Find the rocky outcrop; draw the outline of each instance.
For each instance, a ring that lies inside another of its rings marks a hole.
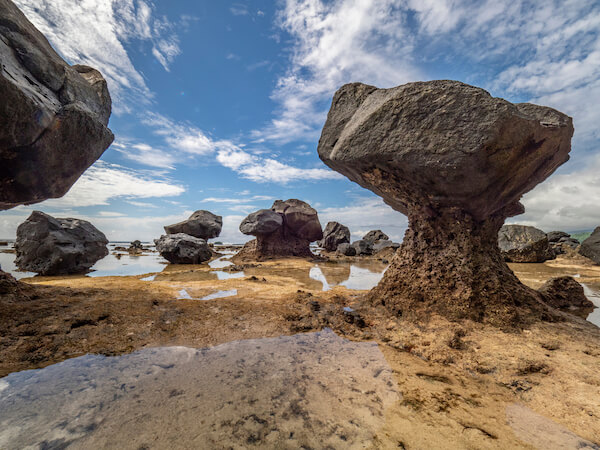
[[[373,244],[374,243],[379,240],[389,240],[389,239],[388,235],[387,235],[380,230],[370,230],[362,239]]]
[[[492,323],[504,327],[511,327],[548,315],[538,293],[522,284],[507,266],[498,248],[497,234],[505,218],[524,212],[520,198],[567,161],[573,129],[571,118],[550,108],[529,104],[514,104],[492,96],[484,90],[455,81],[412,82],[389,90],[357,83],[345,85],[335,95],[318,146],[319,156],[328,166],[382,197],[387,204],[409,217],[409,227],[402,244],[380,284],[369,293],[371,302],[384,305],[394,314],[415,318],[423,318],[434,312],[453,319],[465,318]]]
[[[276,200],[270,210],[260,210],[247,216],[240,225],[240,231],[245,234],[256,236],[255,240],[249,241],[236,256],[235,260],[261,260],[282,257],[314,257],[309,247],[311,242],[319,240],[323,237],[321,225],[319,221],[317,212],[305,202],[295,199],[291,199],[286,201]]]
[[[347,243],[342,243],[337,247],[336,252],[337,254],[345,256],[355,256],[356,254],[356,250],[351,244]]]
[[[573,278],[569,276],[554,277],[545,282],[539,290],[548,304],[556,308],[562,309],[583,308],[589,309],[594,307],[594,304],[585,296],[583,287]]]
[[[579,253],[595,262],[596,264],[600,264],[600,227],[597,227],[588,238],[583,241],[579,249]]]
[[[99,260],[108,255],[107,240],[104,234],[87,221],[79,219],[67,218],[55,218],[39,211],[34,211],[25,222],[19,225],[15,244],[16,258],[15,263],[19,269],[37,273],[43,275],[59,275],[86,272]]]
[[[167,234],[177,234],[182,233],[202,239],[206,240],[217,237],[219,236],[222,228],[222,217],[205,210],[200,210],[193,213],[187,220],[171,225],[165,226],[164,229]]]
[[[64,195],[84,171],[99,158],[113,140],[113,135],[107,126],[111,110],[111,102],[106,82],[98,71],[86,66],[70,66],[55,52],[42,34],[32,25],[15,5],[10,0],[0,0],[0,128],[0,209],[8,209],[21,204],[29,204]]]
[[[571,237],[568,233],[560,231],[552,231],[546,234],[549,242],[550,249],[552,250],[555,255],[559,255],[573,252],[575,250],[579,247],[580,243],[577,239]]]
[[[373,243],[373,252],[376,253],[382,250],[387,248],[391,248],[396,249],[401,245],[390,240],[377,240],[377,241]]]
[[[211,259],[212,253],[206,241],[206,240],[182,233],[163,235],[158,239],[155,240],[156,250],[166,259],[173,264],[200,264]]]
[[[550,247],[547,235],[543,231],[531,226],[517,225],[503,225],[498,234],[498,245],[505,260],[509,262],[524,263],[540,263],[555,257],[554,253]]]
[[[328,251],[336,251],[339,245],[350,242],[350,232],[349,228],[337,222],[333,221],[332,222],[328,222],[323,232],[323,237],[319,244],[323,248]]]
[[[355,254],[358,256],[367,256],[372,254],[373,252],[373,246],[371,242],[363,239],[364,240],[359,240],[352,242],[352,246],[355,250]]]

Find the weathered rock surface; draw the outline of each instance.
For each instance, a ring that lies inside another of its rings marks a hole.
[[[370,230],[362,239],[371,243],[374,243],[379,240],[389,240],[389,237],[384,233],[380,230]]]
[[[156,245],[156,250],[166,259],[171,263],[176,264],[200,264],[211,259],[212,253],[206,241],[206,240],[182,233],[163,235],[154,241]]]
[[[371,255],[373,252],[373,247],[372,243],[363,239],[355,241],[351,244],[353,248],[354,248],[357,256],[364,256]]]
[[[16,256],[15,264],[22,270],[34,272],[43,275],[55,275],[85,272],[99,260],[108,255],[107,240],[104,234],[87,221],[79,219],[67,218],[56,218],[39,211],[34,211],[17,229],[17,237],[15,243]]]
[[[182,233],[202,239],[206,240],[217,237],[219,236],[222,228],[222,217],[205,210],[200,210],[193,213],[187,220],[171,225],[165,226],[164,229],[167,234],[177,234]]]
[[[105,80],[97,70],[86,66],[69,66],[52,48],[44,36],[32,25],[15,5],[10,0],[0,0],[0,128],[0,209],[8,209],[21,204],[29,204],[64,195],[84,171],[99,158],[113,140],[113,134],[107,127],[111,109],[111,101]]]
[[[594,304],[585,296],[583,287],[573,278],[569,276],[562,276],[549,279],[539,290],[547,303],[556,308],[564,309],[575,308],[593,308]]]
[[[399,248],[400,244],[394,242],[388,239],[389,240],[378,240],[373,243],[373,252],[376,253],[386,248],[392,248],[396,249]]]
[[[382,197],[387,204],[408,216],[409,227],[402,244],[380,283],[370,294],[371,302],[384,305],[394,313],[416,318],[423,318],[434,312],[453,318],[468,318],[510,327],[547,315],[537,292],[521,284],[504,262],[497,245],[497,234],[505,218],[523,212],[520,198],[567,161],[573,129],[571,118],[553,109],[530,104],[514,104],[491,96],[485,90],[454,81],[432,81],[406,84],[392,89],[379,89],[359,83],[345,85],[335,94],[318,146],[319,156],[328,166]]]
[[[549,244],[551,249],[555,255],[559,255],[571,252],[575,250],[579,247],[580,243],[577,239],[571,237],[568,233],[560,231],[552,231],[547,234]]]
[[[337,222],[333,221],[327,224],[323,232],[323,237],[320,242],[320,246],[325,249],[329,251],[336,251],[339,245],[345,243],[349,243],[351,236],[349,228]]]
[[[517,225],[503,225],[498,234],[498,245],[505,260],[509,262],[526,263],[539,263],[555,257],[554,253],[550,247],[547,236],[543,231],[531,226]]]
[[[557,242],[562,238],[569,238],[571,235],[567,233],[562,231],[552,231],[546,234],[549,242],[552,243]]]
[[[348,256],[355,256],[356,254],[356,249],[349,243],[342,243],[337,247],[336,252],[337,253],[341,255]]]
[[[579,253],[595,262],[596,264],[600,264],[600,227],[597,227],[588,238],[583,241],[579,249]]]
[[[276,200],[270,210],[260,210],[249,215],[240,225],[240,231],[245,234],[256,236],[255,240],[249,241],[236,256],[235,260],[262,260],[271,258],[297,256],[302,257],[314,257],[309,247],[311,242],[322,239],[323,235],[317,212],[305,202],[295,199],[291,199],[286,201]],[[279,216],[278,220],[275,215]]]

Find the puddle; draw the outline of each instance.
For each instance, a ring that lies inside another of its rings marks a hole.
[[[156,275],[152,275],[139,279],[142,281],[154,281],[157,275],[155,274]]]
[[[595,309],[587,316],[586,320],[600,327],[600,284],[582,284],[585,294],[588,299],[594,303]]]
[[[517,404],[507,405],[506,412],[507,422],[519,439],[536,448],[543,449],[600,449],[597,445],[580,437],[563,426],[537,413],[523,405]]]
[[[385,410],[401,398],[390,368],[376,344],[369,342],[350,342],[325,329],[324,332],[233,342],[206,349],[193,349],[182,347],[153,348],[118,357],[87,355],[44,368],[11,374],[0,381],[5,386],[0,394],[0,448],[106,448],[138,449],[143,448],[363,448],[373,445],[373,436],[384,424]]]
[[[179,290],[177,299],[192,299],[192,298],[186,289],[183,289]]]
[[[212,268],[224,268],[232,265],[234,264],[230,261],[231,255],[229,254],[226,255],[218,258],[208,263],[208,266]]]
[[[210,300],[229,297],[237,295],[237,289],[234,289],[230,290],[224,290],[218,291],[214,293],[201,298],[200,300]]]

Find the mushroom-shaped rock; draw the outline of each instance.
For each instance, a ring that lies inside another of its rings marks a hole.
[[[579,253],[595,262],[596,264],[600,264],[600,226],[594,229],[591,235],[582,242],[579,249]]]
[[[503,326],[516,325],[544,314],[539,293],[521,284],[504,262],[497,245],[497,234],[505,218],[523,212],[520,198],[567,161],[573,129],[571,118],[553,109],[530,104],[514,104],[492,96],[482,89],[454,81],[413,82],[388,90],[357,83],[345,85],[335,94],[318,146],[319,156],[328,166],[382,197],[387,204],[408,216],[409,227],[401,247],[379,285],[370,294],[372,301],[383,303],[395,313],[419,317],[434,311],[451,318],[469,318],[488,321]]]
[[[240,225],[240,231],[245,234],[256,236],[256,239],[247,243],[234,259],[238,261],[247,260],[262,260],[271,258],[295,256],[300,257],[315,257],[310,250],[310,242],[321,239],[323,235],[317,212],[305,202],[295,199],[291,199],[286,201],[276,200],[270,210],[260,210],[249,215]]]
[[[210,248],[206,242],[206,240],[182,233],[163,235],[160,238],[155,240],[156,249],[165,259],[174,264],[198,264],[210,260],[212,256]]]
[[[87,221],[79,219],[67,218],[56,218],[39,211],[34,211],[17,229],[17,237],[15,242],[16,258],[15,263],[19,269],[37,273],[43,275],[57,275],[86,272],[99,260],[108,255],[107,240],[104,234]]]
[[[339,245],[345,243],[349,243],[351,237],[349,228],[337,222],[333,221],[332,222],[328,222],[323,233],[323,237],[320,242],[320,246],[325,249],[329,251],[336,251]]]
[[[20,204],[29,204],[64,195],[84,171],[99,158],[113,140],[113,134],[107,127],[111,109],[111,101],[106,82],[98,71],[88,66],[69,66],[52,48],[44,36],[31,24],[20,10],[9,0],[0,0],[0,132],[0,210],[11,208]]]
[[[370,230],[363,238],[363,240],[367,241],[373,244],[374,243],[379,240],[389,240],[389,237],[384,233],[380,230]]]
[[[531,226],[517,225],[503,225],[498,234],[498,245],[505,260],[510,262],[523,263],[539,263],[555,257],[554,253],[549,245],[547,235],[543,231]]]
[[[573,278],[569,276],[554,277],[545,282],[539,290],[547,303],[556,308],[566,309],[581,308],[594,308],[594,304],[585,296],[583,287]]]
[[[222,228],[222,217],[205,210],[200,210],[193,213],[187,220],[171,225],[165,226],[164,229],[167,234],[177,234],[182,233],[202,239],[207,240],[213,238],[218,237]]]
[[[269,209],[263,209],[250,214],[243,220],[239,227],[240,230],[243,234],[256,236],[261,235],[266,235],[274,232],[283,226],[283,216],[280,214]]]

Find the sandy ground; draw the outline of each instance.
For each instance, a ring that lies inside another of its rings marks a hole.
[[[358,341],[373,340],[378,343],[399,387],[401,398],[385,410],[385,425],[376,434],[373,448],[597,448],[600,443],[600,329],[582,319],[569,315],[560,323],[538,323],[526,329],[509,332],[472,322],[450,322],[438,316],[425,323],[414,324],[386,316],[386,311],[369,309],[360,302],[366,291],[352,291],[339,286],[325,292],[307,274],[313,265],[306,260],[290,259],[244,267],[245,277],[217,281],[207,266],[170,266],[150,283],[139,277],[60,277],[27,279],[26,301],[16,301],[9,296],[0,296],[0,377],[19,370],[43,367],[85,353],[120,354],[147,347],[174,345],[201,348],[237,340],[288,335],[330,327],[341,336]],[[581,276],[580,281],[600,282],[600,268],[584,260],[560,259],[544,264],[538,275],[512,267],[525,283],[535,287],[554,274],[573,271]],[[198,299],[221,290],[237,290],[236,296],[208,301],[178,299],[183,288],[190,297]],[[332,269],[324,277],[341,278],[347,275]],[[343,311],[349,305],[354,311]]]

